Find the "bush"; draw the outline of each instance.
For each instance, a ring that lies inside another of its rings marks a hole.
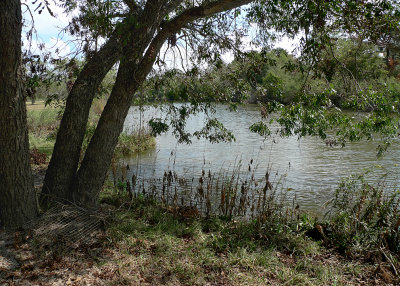
[[[398,189],[385,189],[385,181],[378,184],[374,185],[365,180],[366,174],[351,176],[341,182],[331,203],[330,221],[329,219],[330,229],[329,238],[333,244],[337,246],[339,250],[353,256],[366,254],[370,257],[374,257],[380,261],[389,259],[385,253],[392,253],[400,256],[400,236],[399,232],[400,222],[400,193]]]
[[[114,156],[124,156],[131,155],[138,152],[142,152],[155,146],[155,138],[151,134],[149,130],[143,128],[130,133],[132,134],[123,133],[119,136],[118,143],[116,147],[114,152]],[[81,157],[82,159],[84,154],[94,133],[96,128],[96,124],[88,124],[85,133],[85,135],[82,147],[82,153]]]
[[[122,133],[119,137],[118,143],[115,150],[115,155],[125,155],[123,156],[131,155],[138,152],[142,152],[155,146],[155,138],[151,134],[149,130],[143,128],[135,131],[130,134]]]

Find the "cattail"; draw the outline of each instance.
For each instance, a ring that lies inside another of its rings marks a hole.
[[[136,182],[137,184],[136,180],[137,182],[137,178],[135,174],[132,174],[132,179],[131,177],[132,185],[132,192],[135,192]]]
[[[121,168],[121,181],[125,181],[126,180],[127,168],[128,167],[124,166],[122,167]]]

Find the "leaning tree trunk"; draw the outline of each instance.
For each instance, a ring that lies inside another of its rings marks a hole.
[[[72,189],[75,202],[87,208],[96,208],[98,203],[98,196],[105,179],[118,138],[123,128],[123,124],[135,93],[142,84],[149,73],[162,46],[169,36],[174,35],[186,24],[197,19],[234,8],[251,2],[251,0],[223,0],[209,3],[205,5],[188,9],[165,24],[153,38],[153,36],[166,13],[162,5],[156,5],[157,0],[152,0],[156,3],[150,3],[148,11],[144,10],[141,24],[138,31],[127,41],[128,43],[124,50],[119,69],[116,82],[87,150]],[[137,39],[136,35],[140,35]]]
[[[19,227],[28,221],[34,219],[37,214],[35,194],[30,166],[28,133],[27,126],[26,111],[22,68],[21,63],[21,31],[22,25],[21,4],[19,0],[2,0],[0,4],[0,124],[0,224],[6,227]]]
[[[122,46],[120,42],[122,31],[121,29],[116,29],[107,42],[86,64],[75,82],[67,98],[66,107],[61,122],[53,152],[45,177],[42,193],[42,202],[46,203],[51,201],[72,202],[72,192],[70,191],[71,185],[74,180],[78,167],[82,144],[86,129],[90,108],[97,91],[102,81],[111,68],[119,59],[122,54]]]
[[[155,57],[146,70],[137,71],[142,68],[140,64],[143,58],[143,54],[146,50],[162,20],[165,16],[169,8],[165,8],[166,0],[149,0],[142,12],[138,22],[142,24],[136,25],[126,34],[124,50],[116,80],[109,99],[103,111],[94,134],[92,137],[74,182],[70,189],[73,194],[73,201],[78,204],[86,208],[96,208],[98,203],[98,195],[104,182],[111,159],[120,134],[123,128],[123,124],[136,91],[141,85],[150,71]]]
[[[122,131],[125,118],[127,114],[135,92],[143,80],[140,82],[126,80],[130,77],[128,72],[129,68],[126,68],[126,63],[121,62],[116,82],[110,97],[104,109],[94,134],[90,142],[73,186],[74,197],[74,201],[78,204],[87,208],[96,208],[98,203],[98,196],[107,174],[107,173],[119,135]]]
[[[41,201],[45,205],[52,201],[57,201],[65,203],[73,202],[73,189],[81,152],[82,143],[84,138],[90,108],[99,86],[107,73],[112,67],[121,57],[123,48],[127,43],[126,38],[133,37],[136,44],[145,48],[147,45],[140,45],[145,37],[143,31],[137,32],[135,23],[131,23],[129,17],[117,25],[112,35],[103,47],[87,62],[74,84],[67,98],[66,106],[57,136],[55,146],[53,152],[45,178],[42,191]],[[140,29],[145,31],[146,27],[140,27]],[[149,21],[149,17],[145,20]]]

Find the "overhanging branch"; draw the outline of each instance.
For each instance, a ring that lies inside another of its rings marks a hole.
[[[255,0],[221,0],[213,2],[200,6],[194,7],[186,10],[174,18],[170,21],[163,25],[162,29],[154,38],[150,44],[140,64],[141,68],[137,70],[146,71],[150,70],[155,59],[157,54],[168,37],[176,33],[183,27],[187,24],[198,19],[214,15],[222,12],[231,10],[250,3]]]

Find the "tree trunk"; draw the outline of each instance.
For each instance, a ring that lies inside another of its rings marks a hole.
[[[154,61],[150,64],[148,70],[141,70],[138,75],[139,64],[143,56],[141,56],[151,40],[151,36],[154,32],[157,26],[150,27],[143,25],[147,32],[143,32],[143,28],[132,35],[128,46],[125,50],[123,59],[121,61],[116,80],[109,99],[103,111],[94,134],[91,139],[80,168],[71,189],[74,197],[74,202],[86,208],[97,208],[98,196],[105,179],[119,136],[123,129],[123,125],[134,95],[137,90],[142,84],[150,70]]]
[[[96,208],[98,203],[98,196],[107,174],[108,170],[118,138],[123,129],[123,125],[134,95],[141,82],[131,81],[126,80],[129,75],[125,64],[121,62],[116,82],[110,97],[104,109],[94,134],[87,149],[76,179],[73,187],[74,197],[74,201],[78,204],[87,208]]]
[[[119,59],[122,54],[122,46],[120,42],[121,34],[121,30],[116,29],[107,42],[86,64],[75,82],[68,96],[65,111],[62,118],[53,152],[45,178],[42,193],[42,202],[46,203],[53,200],[65,203],[72,202],[72,193],[70,189],[75,177],[78,167],[82,144],[86,129],[90,108],[97,91],[102,81],[111,68]]]
[[[0,219],[0,224],[6,227],[19,227],[30,220],[34,219],[37,214],[35,194],[30,166],[29,147],[23,77],[23,73],[21,63],[21,31],[22,25],[21,4],[19,0],[2,0],[0,4],[0,124]]]
[[[123,128],[123,124],[131,104],[134,94],[144,81],[151,69],[158,53],[168,37],[176,33],[186,24],[191,21],[240,6],[248,3],[252,0],[238,0],[234,1],[224,0],[209,3],[201,7],[194,7],[183,12],[165,24],[157,34],[153,36],[165,15],[166,11],[163,7],[163,0],[155,4],[149,1],[139,22],[138,29],[129,39],[123,53],[115,85],[108,101],[102,114],[94,134],[90,142],[73,186],[74,201],[87,208],[96,208],[98,203],[98,196],[105,179],[119,135]]]
[[[162,20],[165,16],[169,8],[165,8],[166,0],[149,0],[146,4],[141,15],[138,20],[138,24],[134,25],[125,36],[125,44],[123,54],[115,83],[109,99],[103,111],[94,134],[92,137],[77,175],[71,188],[74,202],[86,208],[96,208],[98,203],[98,195],[104,182],[113,154],[119,136],[122,131],[124,121],[135,93],[142,83],[151,69],[154,59],[146,71],[142,71],[137,75],[138,68],[140,68],[140,63],[143,58],[143,54],[146,50]]]

